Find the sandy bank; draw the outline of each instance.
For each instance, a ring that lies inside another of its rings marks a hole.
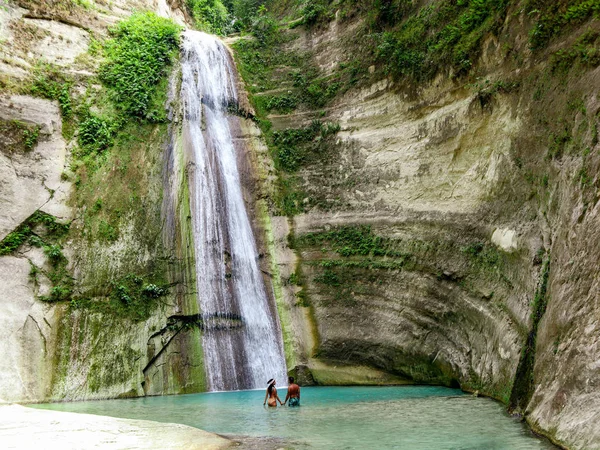
[[[57,448],[62,450],[73,449],[182,449],[190,450],[195,449],[212,450],[229,448],[232,442],[217,435],[184,425],[140,420],[121,419],[103,416],[32,409],[18,405],[0,405],[0,447],[8,449]]]

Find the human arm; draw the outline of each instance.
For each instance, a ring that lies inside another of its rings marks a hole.
[[[267,390],[263,404],[263,406],[265,406],[267,401],[268,396],[268,392]]]
[[[277,391],[275,391],[275,396],[278,401],[279,401],[280,405],[283,405],[284,404],[280,399],[278,395]]]
[[[287,394],[283,404],[285,405],[290,397],[290,391],[288,388],[287,393]]]

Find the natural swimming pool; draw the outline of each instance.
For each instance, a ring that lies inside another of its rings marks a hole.
[[[220,434],[269,437],[282,439],[286,448],[347,449],[468,450],[494,450],[547,449],[555,448],[549,443],[534,436],[528,428],[506,413],[503,406],[491,399],[474,397],[450,388],[422,386],[401,386],[397,387],[302,387],[302,406],[298,408],[281,407],[274,409],[263,407],[264,391],[225,392],[115,400],[34,405],[38,408],[185,424]],[[287,390],[281,387],[278,391],[283,402]]]

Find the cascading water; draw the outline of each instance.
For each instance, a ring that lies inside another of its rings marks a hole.
[[[232,138],[228,108],[237,104],[235,75],[228,51],[217,38],[201,32],[185,31],[183,45],[181,97],[184,110],[184,133],[193,150],[193,168],[190,172],[192,187],[191,203],[195,244],[198,298],[204,320],[203,347],[209,391],[249,389],[265,387],[268,379],[273,377],[285,382],[286,370],[278,321],[270,306],[263,279],[258,264],[257,248],[243,198],[234,142]]]

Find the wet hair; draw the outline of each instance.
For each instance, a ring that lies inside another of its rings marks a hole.
[[[267,391],[269,395],[271,395],[275,382],[275,380],[274,379],[270,379],[268,382],[268,386]]]
[[[294,377],[291,376],[289,377],[288,378],[289,383],[294,383]]]

